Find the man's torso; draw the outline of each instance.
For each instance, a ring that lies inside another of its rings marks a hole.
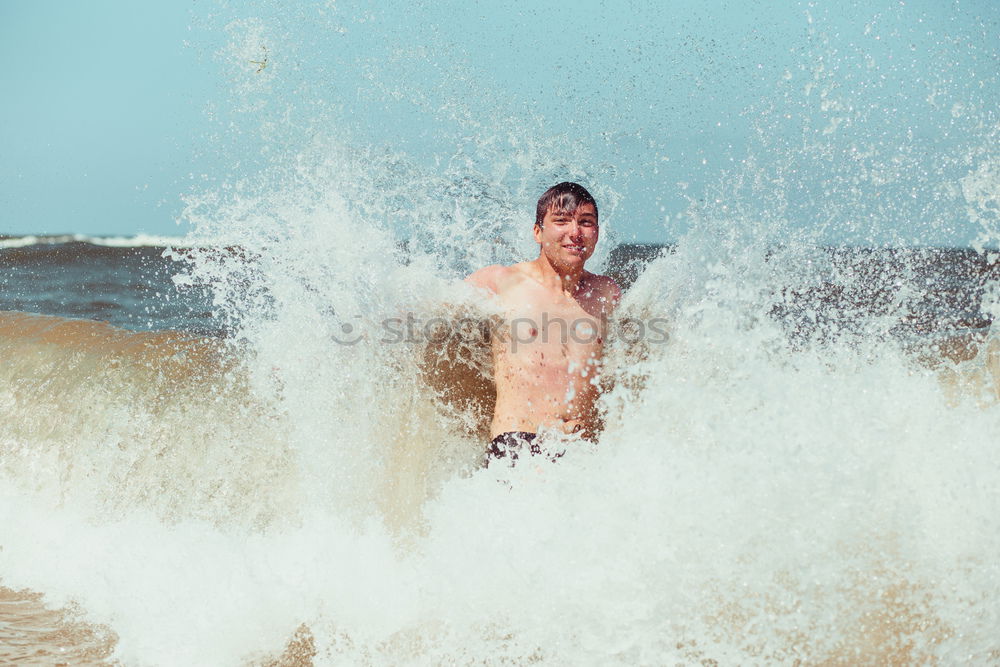
[[[494,324],[492,342],[497,400],[491,430],[493,436],[509,431],[536,432],[542,428],[591,435],[598,425],[595,410],[607,320],[613,306],[609,279],[587,272],[581,279],[574,294],[557,293],[533,278],[523,265],[515,265],[502,273],[496,280],[497,298],[502,314]]]

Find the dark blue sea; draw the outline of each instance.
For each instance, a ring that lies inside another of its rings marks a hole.
[[[221,331],[213,315],[211,293],[203,287],[178,287],[173,278],[185,268],[184,263],[164,256],[167,246],[145,244],[143,239],[110,239],[64,236],[48,237],[7,237],[0,240],[0,309],[73,318],[82,318],[107,322],[117,327],[132,330],[150,330],[173,329],[217,336]]]

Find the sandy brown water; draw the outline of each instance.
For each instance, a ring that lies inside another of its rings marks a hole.
[[[79,614],[71,608],[55,609],[45,606],[40,594],[25,590],[17,591],[0,586],[0,664],[37,665],[108,665],[116,637],[112,631],[79,621]]]
[[[45,605],[41,594],[26,590],[14,590],[0,586],[0,665],[88,666],[107,666],[119,664],[111,658],[117,637],[112,630],[83,622],[77,610],[70,608],[56,609]],[[246,664],[251,667],[310,667],[316,654],[311,632],[304,624],[293,634],[280,654],[247,660]]]

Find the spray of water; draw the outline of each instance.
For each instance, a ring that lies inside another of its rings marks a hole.
[[[126,662],[230,664],[269,660],[287,645],[321,664],[481,662],[581,663],[993,660],[998,656],[1000,517],[992,436],[1000,426],[1000,412],[987,402],[997,377],[994,343],[965,365],[922,363],[897,325],[916,300],[913,260],[828,252],[831,229],[855,230],[858,243],[884,237],[902,214],[936,230],[959,214],[981,225],[980,247],[996,245],[996,119],[962,88],[931,81],[928,102],[951,120],[949,140],[899,144],[886,132],[883,82],[862,83],[860,72],[896,73],[861,54],[839,57],[810,19],[812,47],[752,117],[757,142],[725,171],[692,189],[675,247],[652,262],[626,295],[618,319],[644,325],[656,316],[670,322],[667,342],[640,335],[614,341],[609,352],[604,432],[595,446],[577,442],[557,464],[479,469],[488,379],[474,349],[428,343],[424,323],[474,311],[476,295],[458,279],[474,267],[528,257],[532,198],[552,181],[574,179],[593,186],[601,204],[604,253],[627,224],[620,213],[630,192],[587,142],[550,129],[529,111],[500,131],[462,107],[446,85],[445,107],[365,71],[457,136],[446,159],[423,161],[421,151],[367,144],[317,102],[282,88],[282,58],[313,34],[260,20],[231,22],[222,60],[236,64],[238,113],[265,115],[253,169],[189,197],[186,217],[194,227],[177,281],[210,287],[230,335],[205,357],[197,341],[154,340],[89,329],[56,340],[11,322],[10,356],[25,360],[1,396],[19,421],[4,429],[1,575],[7,585],[44,591],[53,605],[76,601],[90,621],[114,628],[116,657]],[[407,313],[421,318],[415,341],[394,336]],[[258,73],[244,64],[267,41],[270,67]],[[460,68],[440,74],[449,87],[462,80]],[[284,125],[272,111],[282,102],[292,109]],[[59,415],[59,428],[42,427],[39,415]],[[307,73],[291,69],[292,82],[310,81]],[[979,381],[978,402],[962,388]],[[275,141],[295,148],[275,155]]]

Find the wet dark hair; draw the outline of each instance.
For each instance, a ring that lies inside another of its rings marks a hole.
[[[593,204],[596,213],[598,209],[596,202],[591,194],[581,185],[571,182],[563,182],[551,187],[542,194],[538,201],[536,211],[536,225],[542,226],[545,214],[551,210],[572,212],[584,204]]]

